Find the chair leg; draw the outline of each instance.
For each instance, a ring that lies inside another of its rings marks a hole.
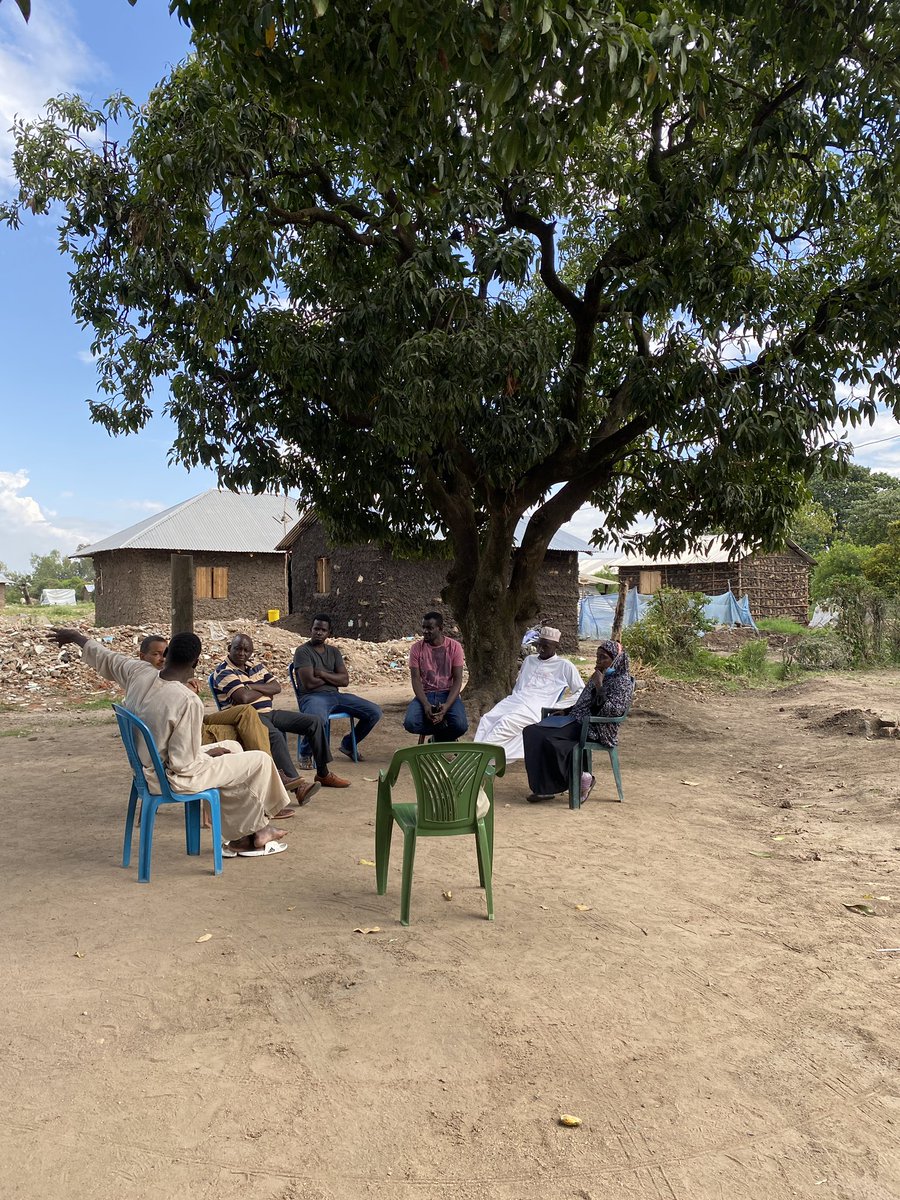
[[[415,829],[404,829],[404,844],[401,901],[401,924],[405,926],[409,925],[412,880],[417,837]]]
[[[491,802],[491,806],[483,819],[486,833],[489,858],[492,863],[493,856],[494,832],[494,809],[492,789],[488,792]],[[484,865],[480,845],[476,837],[476,845],[478,849],[479,881],[479,887],[486,888]]]
[[[624,798],[617,749],[616,747],[610,747],[608,750],[617,790],[618,798],[618,802],[623,802]]]
[[[569,792],[569,809],[581,809],[581,793],[580,788],[583,760],[583,749],[576,745],[572,753]]]
[[[211,822],[214,860],[214,875],[222,875],[222,844],[220,810],[220,802],[216,799],[210,801]]]
[[[200,854],[200,845],[201,833],[200,829],[201,815],[201,800],[195,800],[184,803],[186,851],[188,855],[196,856]]]
[[[492,921],[494,917],[492,886],[492,861],[485,822],[483,819],[476,822],[476,840],[478,852],[480,873],[482,877],[487,909],[487,919]]]
[[[355,723],[354,718],[350,717],[350,732],[351,752],[352,762],[359,762]]]
[[[122,867],[127,868],[130,864],[135,816],[138,799],[136,786],[133,781],[128,804],[124,837]]]
[[[156,797],[150,796],[148,802],[142,806],[142,820],[139,844],[139,861],[138,882],[149,884],[153,834],[157,809]]]
[[[377,895],[384,895],[387,887],[389,862],[390,858],[393,821],[390,800],[382,800],[380,796],[377,801],[375,825],[375,850]]]

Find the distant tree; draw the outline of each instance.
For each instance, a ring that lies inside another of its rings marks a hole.
[[[825,604],[844,592],[849,587],[866,585],[865,569],[872,553],[872,548],[859,546],[847,541],[841,541],[836,543],[821,556],[810,583],[810,593],[813,600]]]
[[[74,561],[64,556],[56,549],[44,555],[35,554],[31,555],[31,590],[36,597],[45,589],[73,588],[78,598],[83,598],[86,579],[82,575],[80,561]]]
[[[396,553],[417,554],[432,533],[444,535],[449,569],[444,596],[462,628],[476,707],[510,688],[522,626],[538,612],[536,583],[552,534],[588,500],[608,513],[599,541],[624,537],[640,510],[657,515],[648,550],[676,550],[713,528],[772,547],[788,532],[799,488],[816,466],[845,459],[848,449],[831,431],[872,419],[881,404],[900,411],[900,264],[896,238],[900,25],[886,0],[611,3],[607,0],[308,0],[172,0],[173,10],[194,27],[198,57],[176,69],[139,112],[120,96],[98,110],[71,96],[49,104],[47,118],[18,126],[14,163],[21,191],[2,213],[15,226],[26,213],[59,212],[77,321],[92,328],[103,397],[91,414],[114,434],[141,429],[149,419],[155,380],[169,379],[178,460],[210,466],[232,487],[297,487],[337,540],[376,540]],[[131,139],[118,138],[110,123],[123,113],[135,122]],[[514,531],[524,517],[520,549],[512,555]]]
[[[873,547],[863,566],[863,573],[870,582],[888,596],[900,596],[900,519],[888,525],[886,541]]]
[[[793,518],[790,531],[791,538],[809,554],[817,558],[828,548],[834,531],[834,521],[832,516],[818,501],[810,500],[803,504]]]
[[[900,479],[883,472],[877,472],[860,465],[852,464],[841,475],[824,476],[822,472],[816,472],[809,481],[808,488],[813,500],[820,505],[832,517],[835,537],[866,545],[873,545],[886,539],[887,526],[893,520],[900,519]]]

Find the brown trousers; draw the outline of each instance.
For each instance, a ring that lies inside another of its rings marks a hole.
[[[205,715],[203,719],[202,744],[206,745],[229,740],[237,741],[245,751],[258,750],[270,754],[270,745],[269,732],[260,719],[256,709],[251,705],[235,705],[221,711]]]

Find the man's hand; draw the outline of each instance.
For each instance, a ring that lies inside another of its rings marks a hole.
[[[185,686],[195,694],[199,696],[201,689],[199,682],[195,677],[185,681]]]
[[[48,640],[55,643],[59,647],[69,644],[76,644],[83,647],[89,639],[86,635],[77,630],[57,627],[52,627],[47,634]]]
[[[208,756],[213,758],[229,754],[232,752],[227,748],[219,746],[215,746],[206,752]]]
[[[445,719],[447,711],[447,705],[441,704],[436,712],[429,710],[429,717],[433,724],[438,725]]]

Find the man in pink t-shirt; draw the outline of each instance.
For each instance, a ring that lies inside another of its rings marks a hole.
[[[404,721],[404,728],[411,733],[431,736],[435,742],[454,742],[467,731],[468,724],[464,706],[459,698],[462,682],[464,659],[461,643],[443,634],[443,617],[438,611],[424,614],[422,625],[423,640],[412,645],[409,658],[410,675],[415,698],[409,704]]]

